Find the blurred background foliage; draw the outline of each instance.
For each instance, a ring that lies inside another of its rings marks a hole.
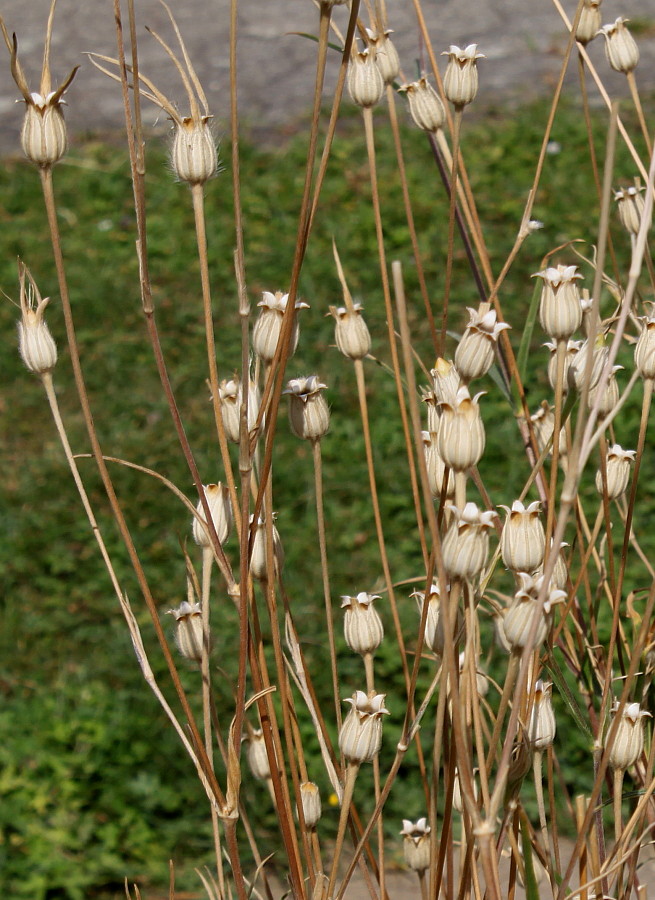
[[[14,350],[17,310],[6,300],[0,304],[0,376],[3,536],[0,546],[0,887],[13,900],[123,896],[123,877],[139,882],[151,898],[167,883],[169,857],[175,861],[179,888],[199,888],[193,868],[211,859],[209,810],[190,763],[140,676],[124,623],[85,521],[38,382],[23,369]],[[330,245],[334,236],[352,293],[365,307],[376,359],[366,364],[381,501],[393,577],[397,583],[420,577],[421,562],[393,378],[390,372],[364,141],[356,114],[346,115],[338,134],[300,284],[300,294],[312,307],[301,314],[301,340],[287,375],[318,373],[327,384],[333,426],[322,443],[333,598],[382,587],[352,367],[335,349],[328,305],[342,302]],[[78,141],[54,174],[64,251],[87,383],[104,452],[153,468],[196,500],[162,397],[140,310],[129,165],[124,150],[91,137]],[[170,176],[163,147],[153,141],[148,156],[149,253],[160,334],[182,416],[205,482],[222,479],[208,395],[199,281],[189,192]],[[526,242],[499,295],[516,352],[542,256],[558,244],[581,238],[580,251],[590,257],[597,224],[597,202],[581,110],[565,104],[558,113],[534,214],[545,226]],[[495,273],[499,271],[517,232],[547,116],[541,104],[523,109],[490,109],[465,121],[462,144]],[[291,437],[282,414],[274,468],[275,507],[286,554],[285,583],[328,720],[331,710],[325,645],[310,447]],[[298,135],[273,150],[242,144],[243,199],[247,266],[253,315],[262,290],[286,289],[294,248],[306,142]],[[0,165],[0,288],[17,300],[16,256],[29,265],[43,293],[53,298],[47,319],[61,351],[54,379],[73,446],[81,454],[89,448],[74,392],[37,173],[25,162],[13,157]],[[188,512],[158,481],[115,464],[111,470],[162,616],[185,597],[183,546],[190,541]],[[241,358],[232,258],[233,243],[228,147],[223,148],[225,172],[207,186],[208,232],[220,374],[228,378]],[[447,232],[447,201],[427,144],[420,133],[403,132],[414,211],[433,307],[439,313]],[[435,362],[420,298],[391,138],[382,111],[376,117],[387,258],[403,261],[415,349],[426,370]],[[511,504],[529,474],[512,410],[490,378],[482,405],[488,446],[480,468],[493,502]],[[225,732],[231,715],[236,613],[216,580],[212,615],[216,630],[217,704]],[[82,470],[123,585],[136,609],[163,686],[167,683],[132,572],[115,532],[93,464],[83,460]],[[376,658],[378,688],[389,694],[383,767],[392,757],[402,712],[402,677],[394,639],[388,639]],[[566,741],[561,778],[578,793],[593,781],[588,742],[560,701],[560,731]],[[425,814],[414,754],[410,755],[391,798],[386,819],[390,837],[397,834],[400,819]],[[460,332],[479,299],[458,240],[450,328]],[[276,847],[276,823],[265,788],[245,777],[244,794],[265,846]],[[640,527],[649,522],[655,501],[653,459],[644,456],[636,529],[651,552],[654,538]],[[527,386],[531,409],[549,395],[541,333],[536,330]],[[338,629],[343,697],[362,685],[362,663],[348,655]],[[410,651],[418,619],[410,585],[397,590]],[[619,443],[635,446],[640,389],[621,417]],[[330,794],[309,723],[302,720],[311,776]],[[634,167],[620,146],[615,181],[630,184]],[[624,271],[630,245],[615,226],[615,251]],[[601,166],[606,122],[601,115],[594,124]],[[195,695],[198,674],[182,665],[186,686]],[[359,790],[366,810],[370,772],[364,772]],[[325,829],[329,835],[338,814],[328,806]],[[421,738],[429,754],[431,723],[427,720]],[[631,587],[640,588],[640,569],[630,568]],[[555,261],[578,262],[569,248]],[[421,684],[428,685],[431,666],[426,663]],[[582,267],[589,287],[592,269]]]

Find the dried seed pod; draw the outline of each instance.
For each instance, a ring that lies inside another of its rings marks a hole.
[[[595,388],[599,382],[609,355],[609,348],[604,344],[604,339],[601,334],[591,347],[589,340],[585,340],[571,363],[569,372],[576,388],[580,393],[583,388],[590,349],[592,353],[592,361],[589,382],[589,390]]]
[[[178,179],[191,185],[204,183],[216,174],[218,163],[216,143],[210,127],[211,116],[205,116],[195,117],[189,116],[182,118],[180,122],[176,124],[171,149],[171,164],[174,174]]]
[[[569,545],[565,542],[561,542],[560,548],[551,577],[549,586],[551,590],[557,589],[565,592],[568,582],[568,568],[563,553],[563,549]],[[543,574],[544,566],[540,565],[534,573],[534,577],[539,579]],[[553,542],[551,538],[551,554],[553,551]]]
[[[655,378],[655,306],[653,306],[650,315],[646,317],[641,317],[642,326],[642,330],[635,346],[634,354],[635,366],[642,379],[651,379]]]
[[[625,25],[629,20],[623,17],[618,17],[614,23],[604,25],[599,31],[605,38],[605,51],[607,60],[611,68],[618,72],[629,73],[633,71],[639,62],[639,50],[636,42]]]
[[[270,763],[268,757],[265,741],[262,729],[257,729],[249,728],[249,732],[246,738],[247,744],[246,755],[248,764],[252,774],[256,779],[264,781],[268,780],[271,776]]]
[[[501,536],[501,553],[503,561],[506,567],[516,572],[534,572],[543,561],[545,550],[545,533],[540,517],[541,504],[536,500],[525,507],[522,502],[517,500],[513,502],[512,507],[500,506],[508,513]]]
[[[233,515],[227,486],[220,483],[203,486],[204,491],[210,511],[212,520],[219,541],[222,545],[227,539],[233,524]],[[212,546],[208,530],[206,526],[206,520],[202,503],[200,500],[197,506],[197,516],[194,516],[192,523],[192,532],[194,540],[201,548],[208,548]]]
[[[223,423],[227,439],[232,442],[238,444],[240,440],[240,410],[243,394],[242,383],[236,374],[230,379],[222,380],[219,385],[219,401]],[[249,377],[248,384],[248,394],[247,425],[249,438],[254,434],[261,401],[259,389],[254,381]]]
[[[583,344],[583,341],[573,340],[568,340],[566,348],[563,369],[562,386],[564,395],[568,394],[569,386],[572,382],[571,369],[573,363]],[[557,369],[557,341],[545,342],[544,345],[549,351],[550,355],[548,366],[548,377],[552,390],[556,391]]]
[[[305,827],[310,830],[316,827],[322,813],[320,793],[317,785],[310,781],[300,783],[300,797]]]
[[[486,374],[493,364],[497,341],[502,331],[511,327],[506,323],[497,321],[497,315],[495,310],[490,308],[490,303],[480,303],[478,310],[468,308],[469,316],[469,322],[457,347],[455,355],[455,365],[463,382],[467,383]]]
[[[440,589],[438,583],[432,583],[427,598],[428,604],[424,637],[425,642],[435,655],[442,656],[445,642],[443,617],[441,613],[441,602]],[[416,591],[409,595],[416,600],[420,618],[423,614],[423,610],[426,600],[426,593],[422,591]],[[460,610],[458,606],[454,612],[455,620],[451,625],[454,629],[454,635],[458,635],[462,629],[463,621]]]
[[[429,485],[432,496],[437,499],[441,497],[444,481],[446,469],[445,463],[439,454],[437,447],[436,434],[424,431],[422,433],[427,473]],[[453,499],[455,492],[455,480],[453,471],[449,469],[446,491],[446,499]]]
[[[623,226],[629,234],[634,235],[638,233],[641,226],[645,204],[643,193],[645,188],[637,183],[629,187],[619,189],[614,191],[614,198],[617,202],[617,206],[620,220]]]
[[[488,532],[493,526],[493,520],[497,514],[493,511],[480,511],[475,503],[468,502],[462,511],[453,506],[449,507],[454,515],[443,541],[442,548],[444,566],[450,576],[461,580],[472,581],[479,575],[487,561],[489,546],[489,537]]]
[[[557,267],[550,267],[532,275],[543,280],[539,314],[540,322],[545,332],[556,341],[567,340],[582,324],[582,309],[579,289],[575,281],[582,278],[575,266],[558,265]]]
[[[456,472],[462,472],[478,463],[484,450],[485,442],[485,433],[477,399],[485,392],[480,392],[472,399],[466,386],[458,389],[455,405],[442,402],[442,412],[437,433],[437,448],[445,464]]]
[[[427,824],[427,820],[424,816],[415,822],[403,818],[403,828],[400,833],[403,837],[403,850],[405,862],[408,868],[417,872],[424,872],[430,866],[430,841],[429,836],[432,828]]]
[[[374,48],[370,47],[363,51],[355,53],[352,57],[348,71],[348,91],[354,103],[363,108],[370,108],[376,105],[382,98],[385,88],[385,82],[376,61],[376,56]]]
[[[453,793],[452,804],[454,809],[462,815],[464,806],[461,791],[459,772],[457,768],[455,768],[453,787]],[[473,791],[476,801],[478,797],[478,784],[474,777],[473,784]],[[480,771],[476,768],[472,770],[474,776]]]
[[[545,683],[540,679],[535,683],[534,698],[529,727],[529,740],[534,750],[543,751],[553,744],[556,732],[556,723],[552,703],[552,683]]]
[[[528,644],[533,625],[534,617],[537,616],[537,628],[530,645],[534,649],[542,644],[546,637],[552,623],[552,612],[554,605],[562,601],[567,596],[563,590],[549,589],[542,607],[538,599],[543,582],[543,576],[534,577],[525,573],[517,573],[522,587],[516,592],[513,602],[504,614],[503,628],[506,639],[514,652],[521,652]]]
[[[600,8],[602,0],[584,0],[584,3],[576,32],[576,40],[581,44],[585,45],[591,41],[598,33],[601,27],[602,22]]]
[[[477,52],[477,44],[471,44],[463,49],[456,45],[451,45],[448,51],[444,51],[442,55],[448,56],[448,62],[443,80],[443,87],[446,98],[457,107],[461,108],[474,100],[478,89],[477,59],[485,58],[483,54]]]
[[[644,717],[651,717],[650,713],[640,708],[637,702],[623,705],[620,722],[617,728],[615,738],[610,751],[609,760],[610,764],[614,769],[625,770],[632,766],[642,754],[644,746]],[[612,710],[613,715],[617,714],[620,708],[620,702],[615,700]]]
[[[598,403],[597,409],[599,417],[604,417],[610,414],[613,410],[618,402],[620,394],[619,387],[616,377],[616,373],[625,367],[617,365],[612,367],[612,371]],[[588,405],[590,409],[595,407],[600,388],[597,386],[589,392],[588,399]]]
[[[351,704],[351,709],[342,724],[338,741],[340,750],[347,762],[358,765],[372,760],[378,753],[381,745],[382,735],[382,716],[390,713],[384,706],[385,695],[372,692],[368,694],[359,690],[351,697],[343,701]]]
[[[32,275],[23,263],[19,262],[19,274],[21,318],[18,323],[19,347],[20,356],[29,371],[41,375],[51,371],[57,363],[57,348],[44,317],[49,298],[42,298]]]
[[[437,404],[446,403],[454,407],[457,402],[457,395],[461,382],[460,375],[452,361],[441,358],[438,358],[436,362],[435,367],[430,373],[433,379],[433,389]]]
[[[255,531],[250,562],[250,572],[253,578],[260,580],[264,580],[269,576],[266,557],[266,520],[259,516]],[[284,553],[280,536],[275,524],[273,524],[273,549],[276,574],[282,571],[284,561]],[[250,525],[254,517],[250,516]],[[276,514],[273,513],[273,520]]]
[[[343,595],[341,599],[341,608],[345,610],[344,615],[344,633],[346,641],[351,650],[363,656],[370,653],[374,653],[381,643],[384,635],[384,628],[379,615],[373,604],[374,600],[380,599],[379,595],[372,594],[365,592],[361,592],[353,597]]]
[[[609,500],[616,500],[624,494],[628,487],[631,469],[636,456],[636,451],[630,450],[623,450],[620,445],[616,444],[608,449],[606,463],[607,492]],[[598,493],[602,495],[603,489],[602,471],[599,469],[596,474],[595,482]]]
[[[399,90],[407,95],[410,114],[417,127],[426,132],[435,133],[443,127],[446,118],[445,109],[439,95],[429,83],[425,74],[417,81],[403,85]]]
[[[364,308],[356,302],[351,310],[346,307],[336,307],[330,306],[329,310],[335,321],[335,339],[338,348],[343,355],[352,360],[363,359],[368,355],[371,345],[371,337],[366,323],[361,314]]]
[[[385,84],[390,85],[393,83],[400,73],[400,63],[398,53],[394,45],[389,36],[394,32],[388,29],[378,34],[366,28],[369,44],[375,48],[377,64]]]
[[[530,417],[533,424],[537,444],[539,452],[542,453],[545,448],[550,442],[553,435],[554,427],[555,423],[554,408],[549,405],[547,401],[543,401],[538,411]],[[566,457],[566,433],[564,428],[560,429],[559,444],[559,450],[560,460]]]
[[[284,313],[287,307],[289,295],[280,292],[272,293],[265,290],[262,301],[257,304],[262,309],[254,327],[252,339],[254,351],[264,363],[269,364],[273,361],[282,331]],[[289,356],[293,355],[297,346],[299,335],[299,327],[297,316],[295,316],[289,347]],[[296,299],[295,310],[309,308],[309,304]]]
[[[187,601],[183,601],[177,609],[172,609],[167,612],[174,616],[176,621],[175,643],[181,655],[190,660],[200,662],[202,658],[203,642],[203,629],[201,608],[199,604]]]
[[[329,429],[330,414],[327,403],[321,392],[326,389],[326,385],[322,383],[316,374],[305,377],[290,379],[284,392],[289,396],[289,420],[292,431],[296,437],[314,442],[321,439]]]

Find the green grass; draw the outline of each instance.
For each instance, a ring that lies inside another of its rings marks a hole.
[[[14,350],[16,308],[0,303],[2,462],[0,497],[5,527],[0,549],[0,687],[2,691],[0,765],[0,886],[16,900],[89,897],[103,888],[121,896],[123,876],[156,887],[165,883],[169,856],[176,860],[179,888],[199,886],[192,869],[212,857],[208,808],[189,763],[140,676],[121,616],[74,491],[38,382],[23,369]],[[155,372],[140,310],[128,162],[123,152],[91,140],[77,146],[54,173],[64,248],[83,364],[104,452],[159,470],[193,498],[192,482],[182,460]],[[288,376],[316,371],[328,385],[333,427],[322,444],[333,596],[378,588],[381,579],[352,369],[333,347],[333,324],[324,315],[341,297],[329,245],[335,236],[352,293],[365,307],[376,357],[389,362],[363,139],[355,115],[339,131],[299,290],[312,307],[301,315],[301,341]],[[158,322],[176,396],[204,480],[220,479],[208,398],[199,284],[189,193],[172,180],[161,148],[152,144],[148,164],[149,252]],[[564,106],[553,130],[562,152],[549,156],[534,213],[546,226],[527,241],[500,294],[516,351],[533,288],[529,279],[550,247],[578,238],[593,243],[596,227],[596,194],[585,159],[586,139],[579,109]],[[464,126],[462,143],[495,271],[499,271],[518,228],[546,115],[543,104],[509,114],[500,108]],[[244,145],[242,168],[248,289],[254,307],[262,290],[286,289],[293,253],[306,142],[300,138],[275,152]],[[74,450],[87,453],[88,445],[73,388],[37,175],[27,163],[11,158],[0,167],[0,288],[16,298],[16,255],[28,263],[43,293],[53,298],[48,321],[61,349],[55,380]],[[325,671],[328,659],[320,616],[322,603],[310,448],[290,436],[283,415],[274,470],[278,523],[287,555],[285,579],[313,672]],[[116,465],[112,473],[162,615],[184,597],[185,575],[181,545],[189,540],[189,514],[157,481]],[[393,575],[397,582],[420,574],[421,565],[392,378],[383,364],[367,363],[375,450]],[[206,189],[220,375],[228,376],[240,360],[238,316],[231,262],[234,243],[228,170]],[[412,131],[404,135],[419,237],[435,312],[442,288],[448,211],[443,189],[422,136]],[[388,257],[403,261],[416,350],[428,369],[433,362],[426,319],[420,301],[390,137],[379,116],[379,168]],[[528,474],[511,410],[489,379],[481,408],[488,425],[488,446],[481,469],[494,502],[511,504]],[[93,465],[80,463],[122,582],[149,633],[134,576],[116,536]],[[400,678],[394,649],[382,646],[378,678],[390,695],[384,763],[390,759],[400,724]],[[395,818],[424,815],[413,755],[391,797],[388,820],[390,834],[397,833]],[[475,284],[458,249],[454,276],[452,329],[464,327],[466,305],[477,306]],[[218,658],[229,659],[238,638],[235,612],[221,592],[214,599]],[[532,408],[548,394],[542,338],[537,332],[527,387]],[[275,842],[275,820],[262,787],[245,782],[245,801],[257,799],[257,822]],[[655,504],[653,463],[645,457],[637,525],[647,522]],[[361,666],[344,652],[341,667],[343,696],[361,685]],[[584,741],[571,730],[582,761],[564,774],[574,785],[591,780]],[[621,444],[634,447],[638,423],[637,399],[622,416]],[[225,731],[231,708],[232,671],[216,681]],[[310,773],[327,790],[308,722],[301,723],[310,749]],[[416,627],[416,609],[401,589],[401,612],[407,635]],[[629,181],[633,166],[621,148],[615,180]],[[617,229],[617,255],[626,262],[627,245]],[[596,122],[599,153],[605,122]],[[151,636],[147,641],[166,684]],[[196,673],[183,672],[190,687]]]

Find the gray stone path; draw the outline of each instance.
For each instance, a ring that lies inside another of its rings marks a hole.
[[[546,94],[558,72],[563,44],[563,26],[551,0],[422,0],[435,50],[446,49],[450,43],[464,44],[476,42],[488,58],[480,66],[480,106],[500,100],[516,102]],[[318,13],[311,0],[239,0],[240,52],[240,100],[243,116],[257,139],[274,141],[306,111],[311,100],[314,71],[315,43],[290,32],[317,33]],[[119,87],[93,69],[82,53],[92,50],[114,56],[113,0],[58,0],[52,56],[54,78],[62,78],[78,62],[83,66],[68,96],[68,119],[73,136],[86,129],[110,132],[121,127],[122,111]],[[229,0],[169,0],[209,98],[219,131],[225,131],[228,112],[228,46]],[[178,79],[161,48],[145,30],[147,24],[172,42],[173,38],[165,13],[158,0],[136,0],[142,70],[185,109],[184,94]],[[42,43],[50,0],[0,0],[0,10],[10,30],[18,34],[21,58],[31,78],[30,86],[38,90]],[[643,57],[636,74],[640,87],[655,89],[655,0],[604,0],[602,21],[611,21],[623,14],[649,27],[638,39]],[[388,15],[407,79],[414,79],[417,70],[420,42],[412,0],[387,0]],[[14,150],[22,111],[9,72],[8,57],[0,47],[0,153]],[[147,123],[167,129],[164,117],[146,103]],[[590,46],[592,58],[606,71],[601,37]],[[628,96],[624,78],[618,75],[609,82],[617,95]],[[333,85],[337,56],[332,54],[326,89]],[[336,8],[335,19],[344,26],[347,8]],[[570,15],[575,7],[573,0],[564,0]]]

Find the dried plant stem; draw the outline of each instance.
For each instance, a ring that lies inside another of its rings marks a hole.
[[[646,146],[649,159],[652,152],[652,145],[646,122],[640,97],[635,78],[634,71],[630,71],[626,75],[631,95],[639,121],[642,133]]]
[[[334,847],[334,855],[331,868],[327,893],[327,897],[330,898],[334,896],[334,887],[335,887],[339,863],[344,840],[346,827],[353,796],[355,784],[360,765],[350,762],[346,766],[345,776],[338,829]]]
[[[444,356],[447,327],[453,263],[454,246],[455,212],[457,197],[457,184],[460,136],[463,107],[459,106],[455,110],[452,137],[452,164],[450,182],[450,191],[447,242],[447,252],[443,293],[443,307],[438,356]]]
[[[313,462],[315,481],[315,497],[321,569],[329,652],[330,656],[330,666],[332,681],[332,688],[336,714],[337,730],[341,729],[341,708],[336,649],[334,633],[334,621],[331,596],[327,551],[323,493],[322,458],[320,440],[312,441]]]
[[[379,884],[381,897],[384,897],[386,892],[385,883],[386,879],[385,874],[384,829],[384,821],[382,813],[378,818],[377,825],[378,855]],[[367,693],[375,693],[374,668],[373,656],[370,652],[363,656],[365,670]],[[380,800],[381,789],[379,757],[377,755],[373,760],[374,789],[376,802]]]
[[[489,746],[489,750],[486,763],[487,776],[490,775],[492,766],[497,752],[497,746],[501,735],[504,717],[511,695],[515,685],[519,668],[520,656],[516,653],[512,652],[510,656],[502,694],[497,713],[492,736]]]
[[[555,396],[554,426],[552,438],[552,456],[550,476],[546,530],[546,559],[550,554],[551,541],[555,519],[558,472],[558,465],[561,451],[560,447],[562,420],[563,396],[563,386],[567,345],[566,340],[558,340],[556,350],[556,373]]]
[[[535,786],[535,791],[543,843],[545,852],[552,858],[552,853],[549,840],[548,825],[544,800],[543,783],[543,752],[540,750],[535,750],[533,756],[533,771]],[[552,881],[552,864],[550,867]]]
[[[620,839],[623,827],[622,822],[622,803],[623,791],[624,769],[616,768],[613,773],[613,796],[614,826],[615,840],[617,844]]]

